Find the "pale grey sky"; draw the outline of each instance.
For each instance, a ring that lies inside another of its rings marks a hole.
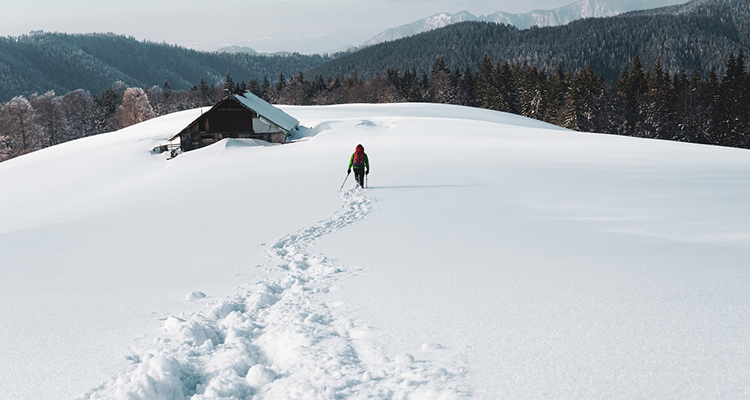
[[[386,29],[409,23],[440,12],[454,13],[464,10],[478,16],[501,11],[516,13],[552,9],[575,2],[575,0],[465,0],[461,1],[437,0],[227,0],[220,2],[201,0],[168,1],[164,0],[20,0],[3,5],[0,15],[0,36],[17,36],[37,30],[72,33],[109,32],[131,36],[141,40],[170,43],[200,50],[214,50],[227,45],[249,46],[260,52],[293,51],[304,53],[324,52],[362,43]],[[647,8],[682,3],[687,0],[608,0],[619,3],[642,3]]]

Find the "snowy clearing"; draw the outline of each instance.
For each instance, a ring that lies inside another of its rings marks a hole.
[[[193,110],[151,120],[124,130],[59,145],[0,164],[0,290],[4,294],[0,380],[4,399],[165,399],[412,398],[416,399],[503,398],[747,398],[750,394],[750,201],[750,151],[572,132],[521,117],[484,110],[433,104],[388,104],[282,108],[308,128],[294,144],[267,146],[251,141],[228,140],[167,160],[148,151],[187,125],[201,110]],[[372,164],[368,190],[354,189],[352,176],[340,192],[350,154],[358,142],[364,145]]]

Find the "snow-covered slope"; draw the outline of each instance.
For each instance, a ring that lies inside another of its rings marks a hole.
[[[455,14],[441,13],[404,25],[383,31],[363,44],[365,46],[391,41],[436,29],[455,23],[467,21],[483,21],[513,25],[520,29],[525,29],[535,26],[554,26],[563,25],[582,18],[605,17],[617,15],[629,11],[655,7],[656,5],[672,4],[676,1],[614,0],[582,0],[559,8],[548,10],[536,10],[525,13],[511,13],[500,11],[488,15],[476,16],[467,11],[462,11]]]
[[[481,398],[744,398],[749,394],[750,352],[750,264],[750,151],[574,132],[508,114],[447,105],[391,104],[282,108],[310,128],[299,142],[271,146],[255,141],[229,140],[170,159],[148,152],[198,116],[200,109],[178,113],[115,132],[59,145],[0,164],[0,283],[1,397],[12,399],[98,399]],[[368,190],[353,189],[351,176],[339,193],[351,151],[359,142],[364,145],[372,164]]]

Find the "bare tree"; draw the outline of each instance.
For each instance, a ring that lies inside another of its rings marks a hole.
[[[95,133],[95,123],[97,111],[94,101],[89,92],[82,89],[78,89],[65,95],[60,98],[60,104],[62,112],[64,116],[63,136],[62,140],[65,141],[81,138]]]
[[[119,122],[119,127],[122,128],[142,122],[155,117],[156,115],[149,101],[147,94],[141,88],[127,88],[124,93],[122,103],[118,108],[115,117]]]
[[[22,96],[17,96],[9,101],[2,109],[2,124],[3,132],[11,138],[10,143],[10,156],[13,157],[27,153],[42,148],[42,130],[37,121],[37,116],[36,112],[27,99]]]
[[[55,145],[63,142],[62,137],[64,121],[62,110],[59,97],[55,97],[55,91],[49,91],[40,96],[35,94],[29,98],[29,102],[37,114],[37,121],[42,129],[42,146],[45,147]]]

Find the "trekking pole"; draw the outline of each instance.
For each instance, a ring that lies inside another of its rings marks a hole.
[[[350,172],[348,172],[343,183],[342,183],[341,187],[339,191],[341,191],[347,180],[349,175],[350,175]]]

